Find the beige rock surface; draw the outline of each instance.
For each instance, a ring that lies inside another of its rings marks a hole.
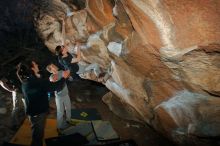
[[[209,145],[212,138],[219,137],[220,133],[220,112],[219,107],[220,97],[220,54],[220,30],[219,32],[220,18],[219,1],[205,1],[201,0],[187,1],[165,0],[118,0],[114,1],[102,0],[85,0],[86,9],[74,11],[72,4],[68,4],[63,1],[51,0],[47,7],[43,7],[39,14],[40,17],[36,17],[36,27],[39,34],[49,49],[53,51],[55,47],[61,43],[61,34],[62,26],[60,20],[66,16],[66,11],[74,12],[73,15],[65,18],[66,26],[66,37],[74,43],[75,40],[81,40],[88,47],[81,50],[83,60],[89,64],[97,63],[103,73],[108,74],[107,82],[92,76],[86,77],[89,79],[102,82],[113,94],[103,98],[110,109],[118,115],[125,118],[124,114],[129,119],[144,122],[151,125],[158,131],[179,144],[194,145],[198,144]],[[122,46],[121,50],[107,49],[110,42],[120,43]],[[206,141],[198,139],[198,137],[206,137]]]

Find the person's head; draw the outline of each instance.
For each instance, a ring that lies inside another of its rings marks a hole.
[[[62,45],[61,47],[60,45],[56,47],[55,50],[55,54],[58,56],[62,56]]]
[[[63,46],[57,46],[55,49],[55,54],[58,56],[62,56],[68,53],[68,51],[66,47],[62,45]]]
[[[26,80],[32,76],[37,76],[37,75],[39,71],[38,64],[34,61],[25,61],[27,62],[19,63],[19,66],[17,68],[18,76],[21,81],[25,81]]]
[[[29,68],[27,63],[20,63],[19,67],[17,71],[18,78],[19,78],[21,82],[23,82],[27,80],[31,75],[32,77],[32,72],[30,68]]]
[[[54,74],[57,73],[59,68],[54,64],[52,63],[48,65],[47,64],[46,70],[49,72]]]

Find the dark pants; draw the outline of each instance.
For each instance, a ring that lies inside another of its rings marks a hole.
[[[43,146],[44,131],[46,123],[47,113],[43,113],[35,116],[29,116],[29,119],[31,123],[32,135],[32,139],[31,146]]]

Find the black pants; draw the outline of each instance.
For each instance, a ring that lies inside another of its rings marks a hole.
[[[32,135],[32,139],[31,146],[43,146],[44,131],[46,123],[47,113],[43,113],[38,115],[33,116],[29,116],[29,119],[31,123]]]

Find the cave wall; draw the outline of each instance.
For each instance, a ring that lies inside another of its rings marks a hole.
[[[220,57],[219,53],[220,47],[220,27],[219,29],[220,18],[219,1],[211,0],[212,1],[196,0],[193,1],[159,0],[86,0],[78,2],[78,6],[70,1],[53,0],[36,2],[38,9],[35,14],[35,25],[39,34],[49,49],[53,52],[56,46],[61,44],[62,37],[61,33],[62,27],[61,20],[65,17],[66,31],[66,38],[73,44],[78,39],[89,47],[86,49],[82,49],[82,62],[90,64],[96,63],[106,75],[104,80],[96,77],[91,73],[86,73],[79,75],[83,78],[101,82],[112,92],[102,98],[103,100],[114,113],[124,118],[146,123],[152,126],[158,131],[179,144],[184,144],[201,145],[218,144],[215,140],[208,140],[220,136],[220,97]],[[67,16],[68,12],[74,12],[72,16]],[[201,140],[199,137],[206,138]]]
[[[7,1],[9,0],[1,0],[0,3],[0,46],[1,57],[0,58],[0,78],[4,77],[11,81],[16,83],[16,85],[20,86],[19,81],[16,75],[16,65],[21,61],[25,59],[35,59],[39,58],[40,62],[45,62],[45,60],[48,60],[45,56],[49,58],[48,54],[51,54],[51,52],[47,50],[45,46],[41,41],[37,33],[33,24],[33,13],[35,10],[35,6],[32,0],[26,1],[27,0],[21,1],[13,0]]]

